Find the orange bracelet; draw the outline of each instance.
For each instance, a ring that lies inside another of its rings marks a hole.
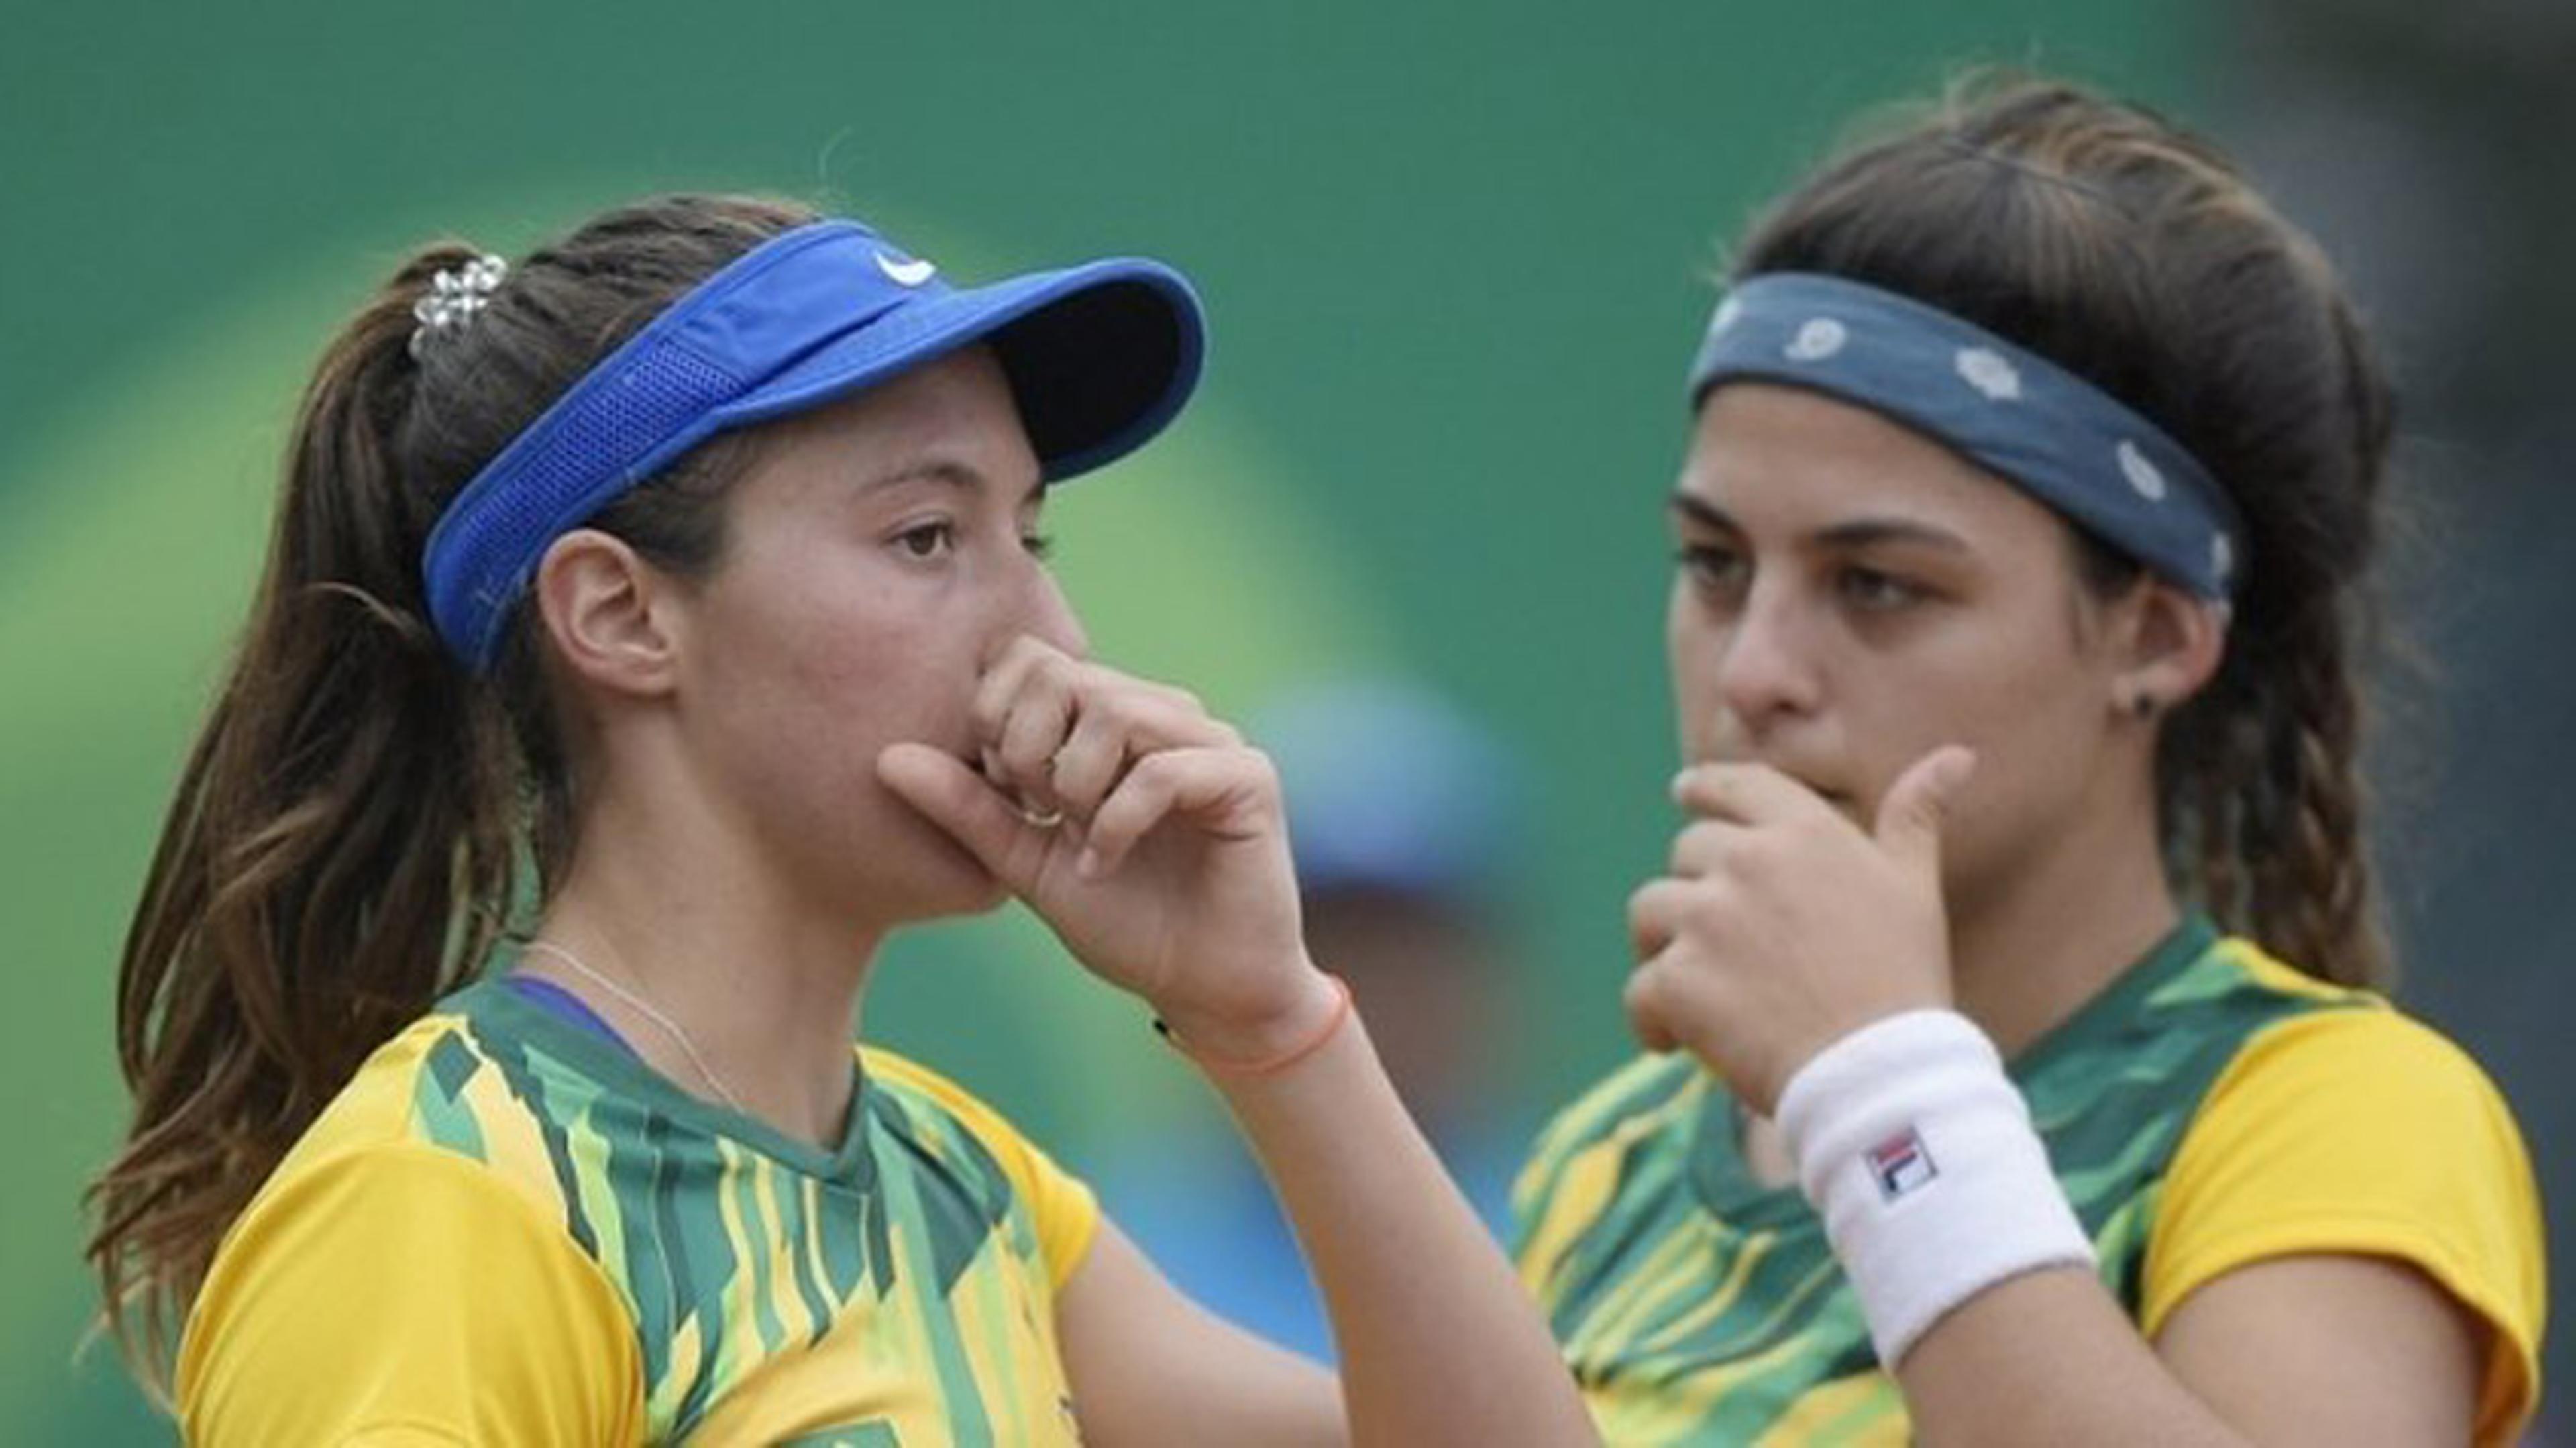
[[[1327,972],[1322,974],[1337,996],[1331,1015],[1311,1037],[1273,1057],[1257,1061],[1230,1061],[1208,1056],[1194,1048],[1159,1016],[1153,1020],[1154,1029],[1172,1048],[1212,1074],[1239,1077],[1258,1077],[1278,1073],[1313,1055],[1329,1042],[1354,1011],[1354,997],[1347,983],[1337,975]]]

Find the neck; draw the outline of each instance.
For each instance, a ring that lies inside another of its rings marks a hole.
[[[793,897],[746,839],[708,819],[679,832],[618,800],[601,798],[587,814],[577,855],[535,932],[668,1018],[669,1026],[544,953],[532,953],[522,965],[573,991],[611,1023],[646,1062],[691,1093],[719,1102],[728,1091],[744,1110],[796,1138],[827,1145],[840,1137],[853,1092],[852,1051],[863,989],[882,931]]]
[[[1994,889],[1951,893],[1951,945],[1957,1005],[1989,1034],[2009,1059],[2099,994],[2175,927],[2180,917],[2157,849],[2151,807],[2141,811],[2090,809],[2073,812],[2076,823],[2067,837],[2049,841]]]

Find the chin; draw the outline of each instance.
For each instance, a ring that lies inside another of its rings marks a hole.
[[[1009,891],[968,851],[945,836],[925,827],[920,844],[898,846],[892,851],[906,866],[898,877],[874,881],[872,892],[883,902],[887,913],[895,922],[912,923],[987,913],[1009,900]]]
[[[997,909],[1011,898],[1009,892],[996,880],[978,869],[974,883],[960,888],[927,893],[907,915],[914,921],[923,921],[985,914]]]

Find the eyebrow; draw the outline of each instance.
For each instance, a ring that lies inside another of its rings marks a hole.
[[[926,481],[969,492],[981,491],[990,485],[987,475],[969,465],[952,459],[939,459],[912,465],[872,478],[861,487],[863,492],[873,493],[907,482]],[[1015,501],[1025,503],[1041,497],[1048,486],[1042,475]]]
[[[1865,517],[1841,522],[1815,532],[1809,542],[1842,549],[1857,549],[1880,544],[1915,543],[1963,553],[1969,551],[1966,541],[1950,531],[1929,524],[1903,518]],[[1742,526],[1718,506],[1683,490],[1672,493],[1669,506],[1676,513],[1707,528],[1742,533]]]

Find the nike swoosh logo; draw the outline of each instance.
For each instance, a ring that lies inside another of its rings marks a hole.
[[[935,263],[925,259],[902,262],[893,261],[885,253],[877,252],[874,256],[878,268],[890,280],[904,287],[917,287],[930,279],[937,270]]]

